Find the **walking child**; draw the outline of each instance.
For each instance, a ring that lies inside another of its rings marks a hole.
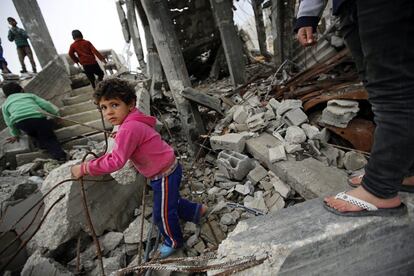
[[[43,110],[54,115],[59,115],[58,108],[51,103],[31,93],[25,93],[22,87],[17,82],[8,82],[2,86],[6,99],[2,107],[3,118],[6,124],[9,127],[12,137],[8,138],[7,142],[13,143],[19,140],[20,131],[24,131],[28,135],[36,140],[40,148],[46,149],[55,160],[66,161],[66,154],[61,147],[53,130],[53,122],[48,120],[44,114],[38,110]]]
[[[100,60],[106,64],[106,60],[96,49],[89,41],[83,39],[82,33],[78,30],[72,30],[72,36],[75,41],[71,45],[69,51],[69,55],[75,64],[79,64],[80,63],[92,86],[95,90],[95,79],[96,81],[95,75],[99,76],[98,77],[98,82],[103,80],[104,73],[101,69],[95,58],[95,56]]]
[[[19,60],[22,68],[21,73],[27,73],[26,64],[25,66],[24,59],[26,56],[29,58],[32,68],[33,73],[37,73],[36,65],[34,60],[32,51],[28,41],[29,37],[24,29],[17,27],[17,22],[13,17],[8,17],[7,20],[11,27],[8,33],[8,37],[9,41],[15,41],[16,46]]]
[[[179,190],[182,174],[182,169],[176,158],[173,148],[166,143],[155,129],[156,119],[141,112],[135,107],[136,101],[135,89],[126,81],[116,78],[110,78],[99,83],[94,94],[95,102],[102,111],[105,119],[113,125],[120,125],[115,137],[115,146],[112,152],[93,160],[71,167],[72,175],[77,178],[87,175],[97,176],[114,172],[122,168],[128,160],[131,160],[138,172],[151,180],[151,185],[154,192],[153,207],[153,220],[166,240],[160,250],[162,259],[167,257],[183,246],[183,239],[179,219],[199,223],[200,219],[206,212],[205,206],[180,197]]]
[[[1,69],[3,74],[6,73],[11,73],[10,69],[9,71],[7,64],[8,65],[6,60],[4,59],[3,54],[3,49],[1,45],[1,38],[0,41],[0,71]]]

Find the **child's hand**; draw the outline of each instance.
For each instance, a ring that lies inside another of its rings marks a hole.
[[[78,179],[83,176],[82,173],[81,169],[81,165],[75,165],[71,167],[71,172],[72,176],[76,179]]]
[[[6,139],[6,143],[14,143],[20,140],[19,139],[18,137],[9,137]]]

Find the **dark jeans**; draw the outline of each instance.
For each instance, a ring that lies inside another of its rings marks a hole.
[[[53,122],[48,120],[45,118],[31,118],[29,119],[23,120],[15,124],[15,127],[25,132],[26,134],[35,139],[39,147],[47,150],[50,155],[55,159],[60,160],[66,160],[66,154],[61,147],[53,130]]]
[[[356,2],[355,9],[356,13],[353,36],[348,31],[348,37],[343,33],[359,69],[360,75],[368,92],[375,118],[376,127],[370,159],[365,169],[366,173],[362,181],[363,187],[375,196],[382,198],[391,198],[396,196],[400,188],[404,176],[411,174],[414,170],[414,53],[414,1],[410,0],[391,1],[387,0],[362,0]]]
[[[103,80],[104,73],[101,69],[98,63],[93,64],[83,65],[83,69],[93,88],[95,88],[95,79],[96,81],[95,75],[99,76],[98,77],[98,80],[101,81]]]

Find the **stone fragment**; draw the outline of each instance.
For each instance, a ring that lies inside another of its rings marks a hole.
[[[254,208],[262,211],[267,213],[268,211],[263,197],[263,193],[259,191],[257,192],[255,192],[254,197],[253,199],[244,203],[244,207],[245,206],[249,208]]]
[[[322,115],[320,119],[320,122],[325,124],[334,126],[342,128],[346,128],[350,120],[352,120],[357,114],[359,110],[358,103],[357,101],[343,100],[331,100],[327,102],[327,107],[323,110]]]
[[[189,233],[195,233],[197,230],[197,225],[191,222],[186,222],[184,226],[184,232]]]
[[[281,104],[280,102],[273,98],[271,98],[268,103],[269,106],[272,107],[273,111],[276,113]]]
[[[328,143],[328,142],[330,138],[330,133],[328,129],[327,128],[323,128],[316,136],[317,137],[313,138],[323,143]]]
[[[207,191],[208,195],[214,195],[218,193],[221,189],[220,188],[215,186],[215,187],[210,188],[210,189]]]
[[[220,223],[224,225],[232,225],[236,223],[237,221],[237,220],[234,216],[229,213],[227,213],[223,215],[220,219]]]
[[[302,124],[301,127],[304,131],[308,139],[316,139],[316,138],[319,133],[320,132],[318,128],[312,125],[308,124],[304,123],[306,124]]]
[[[307,115],[303,112],[301,108],[295,108],[297,109],[293,109],[285,113],[283,116],[284,121],[290,126],[299,126],[304,123],[308,121],[308,119]]]
[[[267,172],[267,171],[264,167],[259,164],[252,170],[251,170],[247,176],[247,179],[251,181],[254,185],[256,184],[266,176]]]
[[[235,191],[243,195],[248,195],[250,193],[250,189],[248,185],[244,185],[238,184],[235,186]]]
[[[302,101],[300,100],[287,99],[287,100],[282,101],[280,105],[277,109],[277,115],[280,116],[281,116],[287,112],[294,109],[302,108]]]
[[[328,165],[332,166],[336,166],[338,165],[337,161],[339,157],[339,150],[327,144],[320,149],[320,151],[323,155],[327,157]]]
[[[59,263],[50,258],[45,257],[41,254],[40,250],[36,250],[29,258],[25,264],[21,273],[22,276],[29,276],[48,275],[52,275],[71,276],[76,275],[72,273]]]
[[[227,134],[219,136],[213,136],[210,138],[210,142],[212,149],[216,151],[219,150],[229,150],[237,152],[243,152],[245,146],[245,142],[246,140],[245,136],[238,133],[229,133],[231,134]]]
[[[241,124],[235,123],[231,123],[228,127],[229,129],[234,131],[235,132],[239,132],[248,131],[249,129],[247,125],[248,124]]]
[[[344,161],[344,167],[348,170],[354,171],[363,168],[367,163],[367,161],[364,155],[360,153],[354,151],[350,151],[346,153],[345,152]]]
[[[286,160],[286,154],[285,149],[283,145],[280,145],[269,149],[269,161],[272,163],[283,160]]]
[[[273,185],[272,183],[268,181],[263,180],[259,182],[261,183],[260,184],[265,191],[271,191],[269,190],[273,189]]]
[[[247,156],[237,152],[229,151],[223,150],[225,151],[220,152],[218,156],[217,165],[220,171],[228,178],[232,179],[241,180],[254,168],[254,164],[252,160]]]
[[[198,242],[195,246],[194,244],[194,249],[199,253],[201,254],[204,253],[205,247],[205,245],[203,241]]]
[[[216,245],[216,241],[215,237],[217,238],[219,243],[226,238],[226,236],[221,229],[220,225],[219,224],[216,220],[211,220],[213,221],[210,221],[211,228],[209,227],[207,223],[202,224],[200,234],[203,239]],[[211,232],[214,231],[214,234]]]
[[[133,244],[138,243],[140,242],[141,216],[137,216],[134,220],[128,227],[124,232],[124,239],[125,243],[129,244]],[[151,226],[150,222],[146,220],[144,220],[143,235],[143,240],[147,240],[148,236],[148,231]]]
[[[274,113],[273,109],[267,109],[265,113],[265,117],[266,121],[270,121],[276,119],[275,113]]]
[[[237,105],[233,107],[235,109],[233,115],[233,121],[239,124],[243,124],[245,123],[248,116],[248,113],[245,107],[240,105]]]
[[[290,144],[300,144],[306,141],[306,135],[304,131],[300,127],[296,126],[291,126],[287,128],[285,138],[286,142]]]
[[[104,255],[105,255],[117,247],[122,240],[123,238],[123,234],[119,232],[109,232],[99,239],[102,247]]]
[[[285,144],[285,151],[289,154],[290,154],[303,150],[302,146],[299,144]]]
[[[191,248],[192,247],[196,244],[198,240],[198,236],[195,234],[194,234],[188,238],[186,242],[187,246]]]
[[[283,198],[279,193],[275,192],[272,196],[265,201],[267,208],[271,211],[269,212],[273,212],[284,208],[285,204],[285,202]]]
[[[254,132],[259,131],[265,128],[268,124],[268,122],[265,117],[265,113],[264,112],[262,113],[256,114],[248,117],[246,121],[249,130]]]
[[[287,198],[291,193],[291,188],[281,180],[278,176],[273,176],[275,177],[271,178],[271,182],[275,191],[280,194],[283,198]]]
[[[115,256],[113,257],[104,257],[102,258],[104,271],[105,271],[106,275],[112,275],[111,273],[121,269],[121,260],[122,256]],[[95,269],[88,275],[92,276],[98,276],[102,275],[102,274],[98,264]],[[98,262],[96,259],[96,263]]]

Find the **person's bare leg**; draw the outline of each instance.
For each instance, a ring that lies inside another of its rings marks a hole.
[[[357,198],[365,201],[374,205],[378,208],[394,208],[400,206],[401,202],[400,198],[398,195],[394,198],[386,199],[379,198],[371,194],[367,191],[361,186],[357,188],[352,190],[345,193]],[[352,212],[359,211],[364,210],[357,206],[347,202],[340,199],[336,199],[333,195],[323,198],[327,205],[341,212]]]
[[[359,175],[351,178],[349,180],[352,184],[356,186],[361,184],[362,183],[362,179],[363,175]],[[414,176],[408,176],[410,177],[405,177],[402,183],[402,185],[413,186],[414,186]]]

